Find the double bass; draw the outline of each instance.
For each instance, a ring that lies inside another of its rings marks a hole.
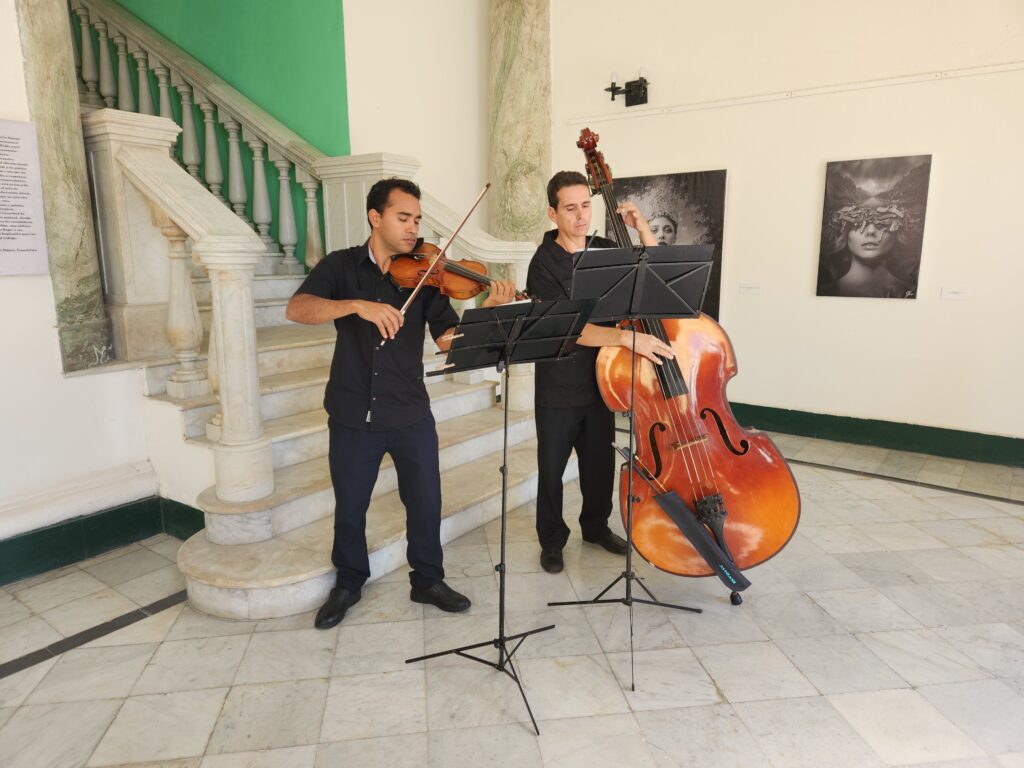
[[[623,324],[655,336],[672,347],[676,357],[657,365],[623,347],[603,347],[597,357],[598,387],[608,408],[619,413],[633,408],[632,427],[637,445],[633,460],[624,464],[620,476],[620,507],[624,524],[628,525],[628,493],[632,485],[632,541],[637,553],[659,569],[688,578],[719,575],[683,531],[656,500],[660,493],[673,492],[706,529],[735,567],[741,571],[757,565],[777,554],[792,537],[800,517],[800,498],[793,475],[774,443],[761,431],[742,429],[735,419],[725,394],[726,383],[738,372],[733,347],[723,328],[703,313],[694,319],[641,319]],[[593,193],[601,195],[609,211],[617,210],[610,171],[597,147],[598,136],[585,128],[577,144],[584,152]],[[612,214],[614,238],[621,247],[632,246],[623,219]],[[742,602],[737,590],[730,595],[734,605]]]

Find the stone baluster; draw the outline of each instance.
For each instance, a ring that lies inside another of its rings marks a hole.
[[[311,270],[321,261],[324,255],[324,249],[320,229],[320,218],[317,197],[317,191],[319,187],[319,181],[297,166],[296,171],[296,179],[302,186],[305,194],[306,216],[306,235],[304,257],[305,268]]]
[[[92,106],[99,106],[103,103],[98,91],[99,74],[92,39],[89,22],[89,14],[87,9],[80,6],[77,10],[81,27],[81,46],[82,66],[81,75],[86,87],[84,102]]]
[[[168,306],[167,311],[167,336],[174,350],[178,366],[167,381],[167,394],[179,398],[189,398],[209,394],[211,390],[206,372],[197,365],[203,334],[202,325],[193,290],[192,275],[192,256],[184,246],[188,235],[162,212],[153,216],[155,222],[170,245],[168,253],[170,261]]]
[[[289,275],[304,274],[303,268],[296,258],[295,253],[297,242],[297,232],[292,195],[292,188],[290,174],[291,162],[281,156],[276,151],[271,150],[268,157],[274,164],[278,171],[279,188],[278,201],[278,239],[285,256],[276,267],[276,274]]]
[[[171,75],[172,81],[181,98],[182,120],[181,124],[182,130],[181,138],[182,162],[190,175],[200,181],[198,171],[201,159],[200,157],[193,108],[193,98],[192,87],[183,81],[178,80],[172,71]]]
[[[204,94],[199,94],[197,100],[203,114],[204,126],[204,151],[205,155],[204,178],[212,194],[222,201],[226,202],[221,192],[224,178],[216,132],[215,106]]]
[[[158,84],[158,90],[159,116],[164,117],[174,121],[174,118],[170,94],[170,73],[168,68],[162,65],[161,61],[150,55],[150,63],[157,78]],[[176,158],[175,147],[173,142],[169,149],[169,153],[172,159]],[[178,140],[180,143],[180,136]]]
[[[107,25],[105,21],[100,20],[95,23],[98,35],[100,67],[99,80],[99,91],[107,107],[114,108],[116,100],[117,91],[109,44]]]
[[[243,137],[247,142],[253,153],[253,219],[260,237],[266,247],[267,252],[262,263],[257,269],[257,274],[276,274],[276,267],[280,260],[280,252],[269,234],[270,226],[272,219],[264,160],[265,143],[257,137],[249,134],[243,125]]]
[[[251,245],[238,243],[233,239],[209,236],[193,244],[210,275],[213,306],[212,332],[218,339],[216,357],[210,362],[218,366],[219,392],[222,420],[220,439],[213,447],[217,497],[224,501],[244,502],[263,498],[273,492],[274,482],[271,442],[264,434],[260,410],[260,396],[254,311],[254,270],[264,256],[259,248],[253,253]]]
[[[134,95],[132,87],[128,59],[127,40],[122,34],[116,34],[113,39],[117,49],[118,65],[118,108],[124,111],[132,112],[136,111]]]
[[[245,211],[247,200],[247,191],[244,177],[240,145],[240,123],[222,110],[220,110],[223,122],[228,135],[228,200],[236,214],[246,222],[251,223],[247,217]]]
[[[136,62],[138,78],[138,112],[142,114],[151,115],[155,114],[148,68],[148,57],[145,51],[129,43],[129,49]]]

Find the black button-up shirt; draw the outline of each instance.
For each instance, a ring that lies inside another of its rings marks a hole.
[[[602,401],[597,384],[595,368],[599,347],[575,346],[575,355],[567,359],[537,363],[535,370],[535,404],[544,407],[568,407],[593,405]],[[544,300],[569,299],[572,280],[573,255],[556,242],[557,229],[546,232],[530,263],[527,280],[527,292],[534,298]],[[601,237],[594,237],[590,248],[616,248],[616,242]]]
[[[338,335],[323,405],[330,417],[350,428],[383,431],[404,427],[426,416],[431,406],[423,380],[423,347],[425,328],[428,324],[433,339],[458,324],[458,317],[448,298],[432,287],[423,287],[406,313],[404,323],[395,337],[380,347],[381,337],[376,325],[353,314],[334,320]],[[332,300],[360,300],[385,302],[400,310],[412,290],[397,288],[370,258],[368,243],[330,253],[311,271],[297,292]]]

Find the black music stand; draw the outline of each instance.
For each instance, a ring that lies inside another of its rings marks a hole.
[[[490,666],[507,675],[516,682],[537,735],[539,730],[512,658],[527,636],[555,628],[550,625],[510,635],[505,634],[506,543],[508,466],[509,365],[557,359],[569,355],[596,303],[593,299],[508,304],[491,308],[477,308],[466,310],[456,331],[444,366],[426,375],[436,375],[493,367],[504,374],[502,395],[504,416],[501,517],[500,558],[495,570],[499,575],[499,600],[498,635],[494,639],[407,659],[406,664],[453,654]],[[489,646],[498,648],[498,660],[493,662],[467,652]],[[517,640],[510,651],[507,644]]]
[[[575,254],[571,298],[596,298],[598,302],[591,320],[638,320],[644,318],[691,318],[699,315],[711,270],[713,245],[588,249]],[[628,472],[626,539],[627,537],[626,569],[591,600],[549,602],[548,606],[587,605],[620,603],[629,607],[631,661],[633,656],[633,604],[639,603],[699,613],[703,609],[661,602],[635,573],[632,565],[633,472]],[[629,456],[635,456],[634,412],[635,367],[631,365],[631,390],[629,418]],[[620,581],[625,581],[625,595],[620,598],[603,598]],[[650,599],[634,597],[632,585],[635,580]],[[632,354],[635,358],[636,327],[632,324]],[[636,689],[631,662],[631,689]]]

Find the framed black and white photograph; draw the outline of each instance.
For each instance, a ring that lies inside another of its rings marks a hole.
[[[827,164],[817,284],[817,296],[827,296],[915,299],[917,292],[931,162],[930,154],[833,162]]]
[[[719,316],[726,170],[705,171],[633,177],[616,177],[614,181],[616,198],[621,202],[633,201],[647,219],[660,245],[683,245],[714,244],[713,264],[702,312],[717,320]],[[606,211],[606,231],[611,232],[611,220]],[[634,244],[640,245],[635,231],[629,230]]]

